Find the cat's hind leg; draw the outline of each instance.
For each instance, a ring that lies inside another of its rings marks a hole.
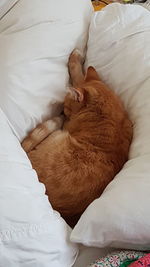
[[[29,152],[33,149],[39,144],[50,134],[59,129],[63,126],[64,118],[63,116],[59,116],[61,117],[56,117],[50,120],[45,121],[45,122],[38,125],[34,130],[30,132],[28,136],[23,140],[22,145],[23,149],[27,152]]]

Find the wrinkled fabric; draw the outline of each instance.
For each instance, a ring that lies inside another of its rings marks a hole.
[[[50,118],[60,113],[62,102],[66,93],[66,87],[69,78],[67,64],[68,58],[71,51],[78,45],[83,51],[86,44],[88,33],[88,29],[92,11],[91,0],[64,0],[61,9],[59,1],[49,0],[0,0],[0,267],[71,267],[74,263],[78,254],[78,247],[70,241],[70,236],[71,230],[61,217],[60,214],[53,210],[45,193],[45,186],[39,182],[36,172],[32,168],[31,164],[26,154],[21,147],[20,142],[35,125],[48,117]]]
[[[95,261],[95,262],[88,266],[89,267],[120,267],[124,267],[128,266],[132,262],[140,258],[146,254],[144,252],[130,251],[115,251],[100,259]]]
[[[83,52],[85,48],[88,36],[88,30],[92,12],[91,0],[64,0],[60,7],[59,1],[49,0],[44,0],[44,5],[42,0],[0,0],[0,97],[0,106],[9,119],[14,128],[19,139],[22,140],[27,134],[31,130],[39,123],[48,118],[60,115],[62,108],[62,104],[67,91],[66,88],[68,85],[69,77],[67,64],[69,56],[73,49],[77,46]]]

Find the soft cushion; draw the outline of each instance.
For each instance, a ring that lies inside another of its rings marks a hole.
[[[0,5],[2,12],[0,16],[0,93],[1,97],[0,102],[0,106],[7,116],[20,140],[24,138],[29,131],[46,118],[50,118],[59,114],[62,107],[62,103],[66,92],[66,86],[69,80],[67,65],[68,57],[72,50],[77,47],[83,51],[87,42],[88,29],[92,11],[91,0],[64,0],[60,5],[60,1],[48,0],[40,1],[42,0],[27,0],[9,1],[3,0]]]
[[[68,80],[67,61],[70,53],[76,45],[83,50],[86,44],[87,34],[90,18],[92,12],[90,0],[64,0],[61,9],[58,1],[48,0],[40,1],[42,0],[3,0],[0,4],[0,240],[1,244],[0,257],[0,266],[15,267],[31,267],[35,266],[44,267],[71,267],[75,261],[78,253],[78,249],[76,245],[70,242],[69,238],[71,230],[58,213],[53,210],[45,193],[45,188],[43,184],[39,183],[38,178],[19,142],[23,139],[27,132],[44,119],[59,114],[61,108],[59,103],[63,101]]]
[[[128,5],[123,5],[115,3],[106,7],[102,11],[95,14],[92,19],[89,38],[86,65],[93,65],[97,70],[99,74],[106,83],[121,97],[133,123],[134,131],[134,135],[129,157],[129,161],[126,163],[121,171],[107,187],[100,198],[94,201],[86,210],[73,231],[71,236],[71,240],[90,246],[102,247],[107,246],[134,249],[150,249],[150,215],[149,211],[150,195],[150,125],[149,121],[150,115],[150,23],[150,12],[140,6]]]
[[[14,6],[17,2],[19,0],[1,0],[0,3],[0,19]]]
[[[19,141],[13,133],[8,123],[8,121],[0,108],[0,241],[1,245],[0,254],[0,266],[15,267],[31,267],[35,266],[44,267],[63,267],[71,267],[75,261],[78,251],[77,247],[69,241],[70,229],[58,213],[53,210],[45,193],[45,189],[43,184],[39,183],[36,173],[32,168],[29,160],[20,145]]]

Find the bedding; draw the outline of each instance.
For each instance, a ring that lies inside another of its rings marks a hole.
[[[68,76],[67,65],[68,57],[73,48],[77,46],[84,52],[86,43],[90,18],[91,18],[92,8],[90,0],[63,0],[62,9],[58,8],[58,1],[48,0],[43,1],[39,0],[27,0],[9,1],[3,0],[0,4],[0,114],[0,228],[0,266],[15,267],[31,267],[35,266],[44,267],[72,267],[78,254],[78,246],[69,241],[71,230],[57,212],[53,210],[45,193],[45,188],[43,184],[39,183],[37,175],[33,169],[29,160],[21,147],[20,142],[29,130],[42,120],[60,113],[62,101],[66,92],[66,84],[68,84]]]
[[[88,247],[81,245],[79,247],[79,254],[74,265],[72,266],[75,267],[86,267],[90,264],[96,260],[94,259],[99,259],[100,257],[104,257],[109,253],[113,252],[115,250],[112,248],[100,248],[92,247]]]
[[[48,118],[59,115],[62,109],[62,103],[66,92],[66,88],[69,78],[67,66],[68,58],[74,47],[78,47],[84,53],[88,34],[88,30],[89,24],[93,10],[92,5],[90,0],[64,0],[60,9],[59,1],[47,0],[43,1],[39,0],[20,0],[16,1],[2,1],[0,27],[0,91],[1,97],[0,106],[7,116],[13,127],[16,134],[21,141],[29,131],[42,121]]]
[[[32,266],[47,267],[51,266],[56,267],[71,267],[73,264],[77,256],[78,250],[77,246],[69,241],[70,229],[58,213],[53,210],[45,193],[45,189],[43,184],[39,183],[37,176],[31,165],[29,160],[26,154],[21,147],[17,138],[13,133],[8,121],[8,120],[0,108],[0,175],[0,244],[0,266],[13,267],[34,267]]]
[[[136,261],[129,266],[132,267],[141,267],[141,266],[145,267],[149,267],[150,265],[150,254],[146,254],[148,255],[144,256]]]
[[[96,69],[101,77],[121,98],[126,108],[133,123],[134,131],[133,141],[131,147],[128,161],[112,182],[107,186],[101,197],[96,200],[88,207],[71,233],[71,240],[88,246],[99,247],[104,247],[109,246],[119,248],[135,249],[144,250],[150,248],[150,216],[149,212],[150,192],[150,128],[149,120],[150,112],[150,51],[149,47],[150,41],[150,15],[149,11],[142,7],[137,5],[123,5],[116,3],[107,6],[101,11],[94,14],[91,22],[86,61],[86,66],[93,65]]]
[[[142,3],[138,2],[140,3],[134,3],[136,6],[138,4],[142,6],[148,10],[150,11],[150,0],[145,1],[147,2]]]
[[[19,0],[1,0],[0,3],[0,19],[14,6],[17,2]]]
[[[134,251],[130,250],[115,251],[106,255],[105,257],[100,258],[88,266],[89,267],[124,267],[132,265],[132,263],[137,261],[139,259],[143,257],[145,257],[146,253],[142,252]]]
[[[137,123],[134,127],[135,135],[135,140],[131,149],[130,160],[124,168],[122,178],[118,177],[108,187],[101,198],[92,203],[83,216],[70,237],[73,241],[82,243],[92,247],[81,247],[78,259],[78,247],[69,240],[70,230],[58,213],[53,210],[45,194],[45,187],[38,182],[37,176],[19,143],[30,129],[48,116],[57,115],[61,109],[61,103],[65,94],[65,87],[68,81],[68,76],[66,64],[68,56],[73,48],[77,45],[83,52],[86,44],[88,26],[91,15],[91,6],[89,0],[64,0],[64,8],[57,8],[57,2],[45,0],[45,6],[38,0],[26,0],[11,1],[3,0],[0,4],[0,91],[1,95],[0,104],[0,123],[1,127],[0,138],[0,236],[1,240],[0,261],[0,266],[15,267],[31,267],[35,266],[44,267],[72,267],[86,267],[95,259],[104,256],[114,249],[108,248],[94,248],[94,246],[103,247],[107,245],[142,248],[148,247],[149,231],[149,214],[147,213],[149,200],[149,146],[148,142],[149,124],[147,123],[149,114],[149,93],[147,89],[149,85],[149,50],[146,44],[149,40],[149,15],[142,9],[129,9],[128,5],[123,7],[117,4],[111,5],[100,13],[96,13],[93,17],[91,24],[86,65],[94,65],[105,81],[120,95],[129,111],[133,121]],[[143,180],[143,184],[135,185],[135,181]],[[137,66],[133,72],[128,66]],[[130,18],[130,25],[126,19],[128,14]],[[57,39],[51,38],[58,32]],[[137,194],[139,202],[136,210]],[[125,179],[130,184],[126,187]],[[146,117],[143,122],[142,113]],[[136,110],[132,107],[135,102]],[[146,193],[140,194],[143,189]],[[129,169],[133,170],[132,175]],[[143,246],[143,239],[146,242]],[[104,18],[107,23],[103,23]],[[132,31],[135,27],[137,31]]]

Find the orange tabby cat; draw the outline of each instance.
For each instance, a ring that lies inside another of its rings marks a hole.
[[[28,155],[33,167],[37,172],[40,181],[44,183],[46,187],[46,192],[52,205],[66,220],[70,225],[74,225],[88,205],[95,199],[99,197],[108,184],[120,170],[128,158],[129,149],[132,138],[132,125],[119,98],[100,80],[97,73],[93,67],[89,67],[85,76],[83,75],[81,57],[76,49],[71,55],[69,61],[69,69],[73,87],[66,97],[64,103],[64,110],[65,118],[63,130],[58,130],[64,122],[62,117],[47,121],[40,125],[30,133],[28,137],[23,141],[22,145]]]

